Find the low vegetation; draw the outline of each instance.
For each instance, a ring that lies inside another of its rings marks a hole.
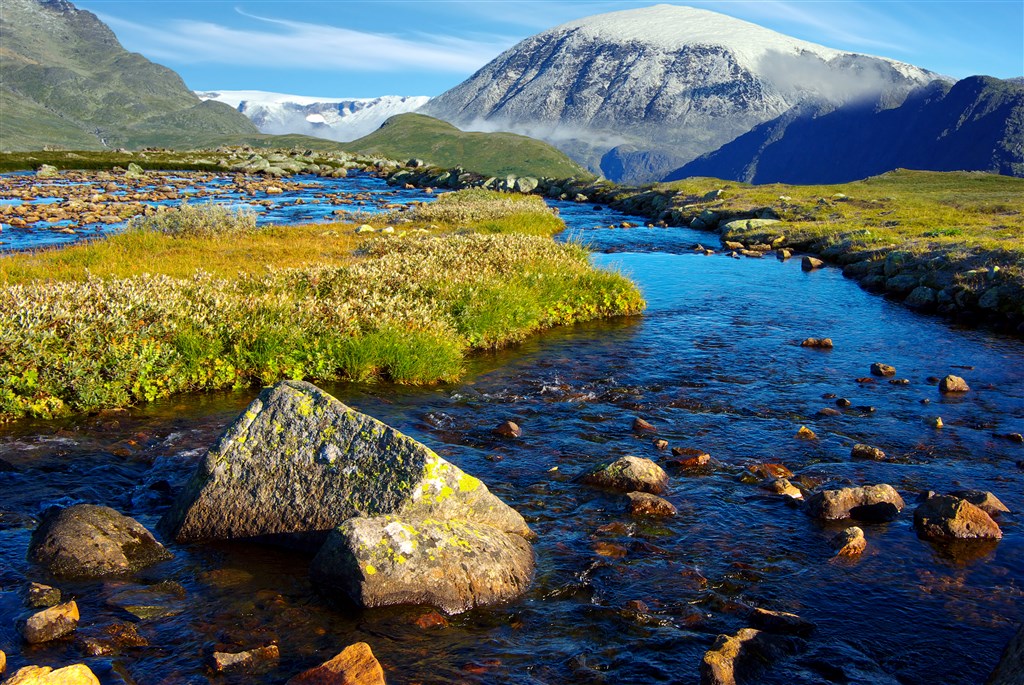
[[[467,352],[509,345],[550,326],[641,311],[644,302],[635,286],[619,274],[593,269],[582,246],[558,244],[548,237],[560,224],[539,198],[470,191],[445,196],[436,207],[421,206],[397,223],[394,234],[357,233],[351,224],[263,228],[241,232],[225,223],[221,210],[196,205],[143,220],[121,235],[64,248],[0,258],[0,417],[50,416],[149,401],[181,391],[250,386],[287,378],[372,380],[382,378],[401,383],[425,383],[458,378]],[[188,221],[174,219],[176,212],[190,215]]]

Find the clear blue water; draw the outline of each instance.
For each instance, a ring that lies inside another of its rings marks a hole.
[[[696,255],[693,243],[715,246],[712,236],[683,229],[607,229],[628,218],[587,205],[555,203],[571,228],[564,236],[591,245],[596,263],[628,273],[643,289],[649,305],[645,315],[556,330],[508,350],[477,357],[461,383],[424,389],[340,384],[327,388],[343,401],[418,438],[483,481],[526,516],[537,535],[537,581],[520,601],[451,618],[448,627],[424,630],[413,623],[425,608],[355,611],[324,602],[307,581],[308,557],[247,544],[170,546],[176,558],[126,582],[132,589],[171,579],[186,588],[185,613],[136,623],[151,647],[128,649],[113,657],[84,658],[74,641],[25,649],[12,628],[21,606],[16,592],[28,580],[46,580],[24,559],[35,516],[49,502],[107,503],[152,527],[168,505],[152,483],[180,484],[205,449],[258,391],[180,397],[133,411],[113,424],[94,416],[64,423],[22,422],[0,428],[0,455],[16,469],[0,476],[0,642],[11,664],[88,662],[108,683],[128,682],[117,669],[141,683],[254,682],[251,677],[212,678],[202,665],[203,650],[214,644],[235,650],[278,640],[282,662],[257,681],[277,683],[328,658],[353,641],[367,640],[387,670],[388,683],[695,683],[700,658],[718,634],[747,626],[745,613],[751,606],[794,612],[818,624],[803,653],[777,663],[754,683],[804,685],[823,683],[982,683],[1024,615],[1023,448],[994,434],[1024,431],[1024,343],[998,334],[958,329],[866,293],[831,268],[804,274],[797,262]],[[860,560],[834,561],[828,539],[847,524],[819,522],[738,477],[749,464],[781,461],[807,485],[891,483],[909,504],[894,523],[864,525],[869,547]],[[599,462],[629,453],[663,460],[666,455],[630,429],[636,415],[653,422],[671,446],[698,447],[712,454],[715,466],[699,473],[672,471],[669,498],[680,510],[676,518],[656,523],[632,520],[623,513],[624,497],[575,484],[571,478]],[[996,544],[941,546],[918,540],[911,523],[917,492],[990,489],[1013,511],[1001,519],[1004,538]],[[125,587],[118,583],[58,583],[80,601],[83,633],[127,618],[107,601]],[[876,360],[892,364],[909,385],[856,382]],[[963,375],[973,389],[963,397],[943,397],[928,377]],[[853,462],[848,453],[856,441],[877,445],[890,457],[884,462]],[[522,425],[524,436],[513,442],[496,439],[490,429],[508,418]],[[825,352],[798,346],[805,337],[833,337],[835,349]],[[818,410],[835,405],[830,393],[852,400],[840,416],[820,416]],[[802,424],[818,433],[815,442],[793,438]],[[642,615],[624,607],[632,599],[650,606]],[[944,421],[941,431],[927,423],[937,415]]]

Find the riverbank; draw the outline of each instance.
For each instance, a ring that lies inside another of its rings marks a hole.
[[[972,172],[924,172],[901,170],[852,183],[822,186],[764,185],[760,186],[702,178],[638,187],[620,186],[607,181],[590,182],[573,179],[488,178],[442,170],[398,170],[389,173],[390,183],[427,187],[442,185],[450,187],[478,186],[502,190],[534,193],[582,202],[594,202],[649,219],[653,226],[684,226],[715,233],[723,247],[738,256],[763,257],[772,252],[784,259],[796,251],[838,266],[869,291],[880,292],[916,310],[935,313],[972,325],[983,324],[1024,335],[1024,215],[1018,199],[1024,195],[1024,179]]]
[[[550,237],[562,224],[538,197],[515,197],[477,190],[450,194],[439,205],[387,217],[403,221],[392,226],[344,223],[232,230],[222,211],[210,220],[210,231],[196,230],[196,222],[174,222],[182,210],[170,210],[140,220],[125,233],[68,247],[7,256],[0,261],[0,415],[48,417],[150,401],[179,392],[267,384],[281,378],[366,381],[381,378],[401,383],[427,383],[458,378],[467,353],[509,345],[546,328],[604,317],[639,313],[644,305],[638,290],[622,275],[592,268],[585,248],[555,243]]]

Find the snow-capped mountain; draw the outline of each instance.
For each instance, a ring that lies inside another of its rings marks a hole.
[[[806,42],[716,12],[673,5],[656,6],[597,15],[566,23],[526,39],[497,57],[466,81],[429,102],[420,111],[466,128],[481,130],[511,130],[547,140],[597,171],[603,157],[610,154],[618,179],[639,181],[657,178],[652,159],[682,163],[714,149],[753,128],[808,100],[839,104],[866,97],[887,99],[898,105],[909,90],[938,78],[937,74],[893,60],[837,50]],[[646,178],[633,177],[622,161],[633,159]]]
[[[394,115],[417,110],[431,98],[424,96],[383,96],[375,98],[319,98],[258,91],[220,90],[195,93],[203,100],[212,99],[228,104],[249,118],[263,133],[274,134],[299,133],[340,141],[351,141],[373,132],[386,120]]]

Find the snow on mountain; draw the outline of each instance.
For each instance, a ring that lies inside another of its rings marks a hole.
[[[245,90],[196,91],[200,99],[213,99],[230,105],[253,121],[262,133],[275,134],[300,133],[340,141],[351,141],[373,132],[386,120],[394,115],[414,111],[423,106],[430,98],[425,96],[383,96],[375,98],[324,98]]]
[[[712,11],[672,5],[659,5],[592,16],[563,24],[528,38],[504,52],[467,80],[426,104],[420,111],[472,130],[512,130],[547,140],[597,171],[603,158],[612,158],[618,179],[641,181],[655,179],[654,158],[681,164],[714,149],[805,101],[840,104],[870,97],[899,103],[911,89],[940,77],[934,73],[894,60],[841,51],[803,41]],[[639,178],[623,166],[635,162]]]

